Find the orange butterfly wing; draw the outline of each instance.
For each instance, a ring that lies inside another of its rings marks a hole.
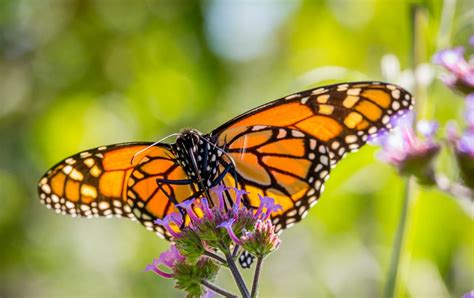
[[[332,85],[300,92],[261,106],[235,118],[215,130],[210,136],[217,139],[218,146],[225,148],[236,166],[238,184],[255,195],[248,197],[250,205],[255,206],[259,203],[256,193],[273,196],[284,209],[271,215],[278,231],[300,220],[307,214],[307,210],[315,204],[321,193],[324,181],[329,177],[329,170],[348,152],[356,150],[366,143],[369,137],[391,128],[391,119],[412,108],[413,102],[411,95],[400,87],[380,82],[359,82]],[[230,174],[226,176],[226,183],[233,185],[235,179]]]
[[[171,195],[180,202],[188,198],[194,194],[195,190],[193,184],[181,185],[166,184],[161,190],[156,183],[158,179],[178,180],[187,179],[184,171],[177,163],[174,155],[168,145],[157,145],[150,147],[151,143],[124,143],[88,150],[67,158],[49,170],[40,180],[38,189],[41,202],[58,213],[87,217],[100,216],[110,217],[114,215],[121,216],[140,221],[147,229],[156,231],[158,235],[167,236],[163,228],[153,223],[156,218],[162,218],[167,214],[176,210],[169,200],[164,191]]]

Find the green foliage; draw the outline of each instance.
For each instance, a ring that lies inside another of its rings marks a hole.
[[[219,270],[219,266],[218,266],[211,260],[205,257],[199,260],[196,264],[191,265],[185,262],[178,263],[175,267],[174,273],[174,277],[176,280],[176,288],[181,289],[187,292],[189,297],[200,297],[204,294],[204,290],[201,284],[201,280],[206,280],[210,282],[213,282]]]

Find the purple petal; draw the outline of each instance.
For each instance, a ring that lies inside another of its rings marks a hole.
[[[232,241],[238,245],[242,245],[242,243],[240,239],[236,236],[232,228],[232,224],[236,221],[232,218],[227,221],[223,222],[216,227],[220,228],[218,227],[224,228],[226,229]]]
[[[165,251],[161,253],[157,264],[163,264],[167,266],[172,269],[174,266],[176,262],[185,260],[184,259],[184,258],[179,252],[175,245],[172,245],[169,250]]]
[[[172,278],[173,276],[173,274],[165,272],[159,269],[158,266],[160,263],[158,259],[154,259],[153,262],[153,264],[148,264],[145,269],[145,272],[147,272],[151,271],[158,275],[159,275],[165,278]]]
[[[185,201],[184,201],[177,205],[177,207],[180,207],[186,210],[187,214],[188,214],[192,221],[197,222],[199,221],[199,217],[195,214],[193,207],[194,201],[196,200],[192,199],[190,199]]]
[[[214,219],[214,215],[213,215],[211,210],[209,206],[209,204],[207,198],[203,198],[205,197],[201,198],[201,206],[204,213],[207,218],[211,220]]]
[[[440,51],[434,55],[433,60],[434,63],[438,64],[443,66],[450,71],[453,72],[457,73],[459,70],[460,65],[466,63],[463,56],[464,54],[464,48],[462,47],[455,47],[457,48],[449,49],[445,49]]]
[[[437,131],[439,126],[438,122],[434,121],[430,121],[422,120],[417,122],[417,128],[418,132],[422,134],[424,137],[428,138],[432,138]]]
[[[282,209],[282,206],[278,204],[275,204],[275,200],[272,198],[265,196],[263,196],[263,197],[259,195],[260,201],[260,205],[257,211],[254,215],[254,218],[258,219],[261,218],[264,220],[268,219],[271,214],[272,213],[281,209]],[[265,212],[262,211],[266,208]]]
[[[174,238],[178,238],[179,237],[179,233],[178,233],[171,227],[170,222],[170,217],[167,216],[163,219],[156,219],[154,222],[155,224],[163,226]]]
[[[233,188],[235,192],[236,196],[235,202],[233,206],[233,212],[235,216],[237,214],[239,209],[240,209],[241,202],[243,195],[248,194],[248,192],[247,191],[235,188]]]
[[[462,298],[474,298],[474,290],[471,291],[463,295]]]
[[[470,63],[473,65],[464,76],[463,78],[462,78],[465,83],[471,87],[474,87],[474,61]]]
[[[218,185],[214,187],[210,190],[213,192],[217,195],[219,204],[219,207],[221,211],[225,210],[225,204],[223,194],[227,189],[224,185]]]
[[[458,142],[458,150],[465,153],[470,155],[470,156],[474,157],[474,133],[467,132],[463,135],[462,135]]]
[[[169,220],[170,222],[174,222],[177,226],[181,226],[183,223],[183,217],[182,215],[177,213],[178,212],[173,212],[166,216]]]
[[[265,198],[267,197],[262,197],[259,193],[258,196],[260,200],[260,204],[255,214],[254,213],[254,218],[259,218],[262,213],[264,206],[265,202]]]

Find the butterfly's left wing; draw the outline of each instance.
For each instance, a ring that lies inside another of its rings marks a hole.
[[[192,183],[182,183],[188,179],[185,172],[177,162],[175,154],[168,144],[140,143],[125,143],[100,147],[81,152],[62,161],[50,169],[40,180],[38,190],[41,202],[58,213],[67,214],[72,216],[97,217],[101,216],[108,217],[115,216],[124,217],[140,221],[147,229],[155,231],[159,236],[170,238],[162,227],[154,223],[155,219],[162,218],[168,214],[177,210],[169,198],[174,198],[178,203],[195,195],[196,189]]]
[[[259,206],[258,193],[274,197],[284,210],[271,214],[277,230],[285,228],[298,221],[307,214],[307,210],[316,203],[330,169],[348,152],[356,150],[366,143],[369,137],[391,128],[391,119],[412,108],[413,100],[410,94],[403,89],[394,85],[378,82],[358,82],[332,85],[304,91],[266,104],[237,117],[218,128],[211,135],[218,145],[228,151],[227,158],[236,164],[237,184],[256,195],[248,197],[250,206]],[[235,183],[234,178],[227,174],[225,183],[231,185]],[[223,157],[222,163],[229,163]]]

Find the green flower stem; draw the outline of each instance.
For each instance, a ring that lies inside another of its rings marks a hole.
[[[261,270],[263,262],[264,257],[258,257],[257,259],[256,266],[254,274],[253,285],[252,283],[251,297],[253,298],[257,297],[258,287]]]
[[[225,256],[229,267],[239,289],[241,293],[244,298],[249,298],[250,296],[249,292],[241,275],[240,272],[237,267],[232,256],[228,250],[226,251],[225,252]]]
[[[208,281],[203,279],[202,281],[201,279],[201,284],[208,288],[209,289],[225,297],[232,298],[237,298],[238,296],[234,294],[229,292],[222,288]]]
[[[219,262],[223,265],[227,265],[225,264],[227,263],[225,259],[214,253],[210,251],[205,250],[204,253],[204,255],[209,257]]]
[[[411,178],[406,178],[405,183],[405,188],[403,196],[403,203],[398,226],[394,242],[394,246],[392,254],[390,267],[389,269],[387,282],[384,295],[385,298],[393,298],[395,293],[396,282],[398,270],[400,259],[401,250],[405,232],[409,202],[411,194]]]

